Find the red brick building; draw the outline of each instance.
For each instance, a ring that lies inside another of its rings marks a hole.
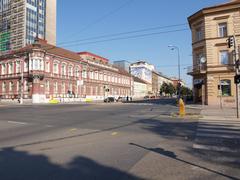
[[[121,70],[117,68],[110,64],[108,59],[102,57],[89,52],[81,52],[77,54],[82,58],[82,78],[83,82],[82,95],[84,95],[84,97],[89,98],[95,100],[101,100],[109,96],[117,98],[120,96],[121,97],[132,96],[133,79],[129,73],[123,70]]]
[[[26,47],[17,51],[11,52],[0,57],[0,95],[2,100],[17,99],[23,97],[24,101],[28,100],[37,103],[49,102],[49,100],[53,98],[58,99],[61,101],[79,101],[89,97],[93,100],[101,100],[107,96],[131,96],[132,78],[128,73],[112,67],[107,59],[87,52],[77,53],[48,44],[44,41],[40,40],[32,45]]]

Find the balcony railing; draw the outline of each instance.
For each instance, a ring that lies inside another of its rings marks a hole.
[[[200,74],[198,73],[202,74],[200,73],[206,73],[207,67],[207,65],[205,64],[198,64],[194,66],[191,66],[187,67],[187,74]]]

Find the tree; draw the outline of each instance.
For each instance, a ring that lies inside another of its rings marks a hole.
[[[170,83],[168,84],[164,82],[161,87],[160,90],[160,94],[164,93],[164,94],[172,96],[172,95],[176,93],[176,90],[174,86],[172,86],[174,85]]]

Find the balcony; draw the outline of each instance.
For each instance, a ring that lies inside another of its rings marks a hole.
[[[194,66],[191,66],[187,67],[187,73],[188,75],[201,74],[205,74],[207,69],[207,65],[205,63],[203,64],[198,64]]]

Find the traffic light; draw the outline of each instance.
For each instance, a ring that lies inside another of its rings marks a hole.
[[[235,84],[239,84],[240,82],[240,75],[235,75],[234,78],[234,82]]]
[[[234,36],[229,36],[229,38],[227,40],[228,44],[228,48],[230,48],[234,46],[235,42],[234,43],[235,39]]]
[[[236,69],[239,69],[240,63],[240,61],[238,59],[237,61],[236,59],[235,64]]]

